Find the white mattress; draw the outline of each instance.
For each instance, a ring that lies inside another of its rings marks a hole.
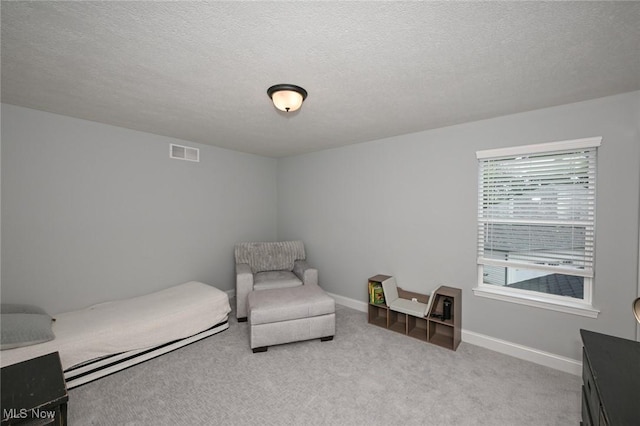
[[[98,304],[82,310],[58,314],[54,316],[56,320],[53,324],[54,340],[36,345],[0,351],[0,363],[2,367],[56,351],[60,354],[63,370],[88,361],[106,356],[134,350],[150,348],[179,339],[186,338],[227,320],[230,309],[228,297],[226,293],[211,286],[193,281],[150,294],[129,299]]]

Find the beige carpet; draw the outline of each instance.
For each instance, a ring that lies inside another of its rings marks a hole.
[[[267,352],[253,354],[249,347],[248,323],[237,323],[233,316],[228,330],[163,356],[69,391],[69,425],[378,425],[575,425],[580,423],[580,377],[564,373],[464,343],[454,352],[367,324],[366,314],[337,305],[337,333],[333,341],[323,342],[317,340],[271,347]]]

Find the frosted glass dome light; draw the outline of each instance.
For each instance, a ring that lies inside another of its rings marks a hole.
[[[298,86],[289,84],[279,84],[271,87],[266,91],[272,100],[276,108],[282,111],[291,112],[298,110],[307,96],[306,90]]]

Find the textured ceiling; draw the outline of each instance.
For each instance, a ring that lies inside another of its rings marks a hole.
[[[171,2],[1,2],[1,54],[2,102],[266,156],[281,157],[636,90],[640,89],[640,2]],[[300,111],[287,115],[274,109],[265,90],[275,83],[299,84],[310,93]]]

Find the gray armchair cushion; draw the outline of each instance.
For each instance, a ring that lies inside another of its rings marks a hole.
[[[254,277],[254,290],[260,290],[278,288],[288,288],[300,286],[303,284],[301,279],[298,278],[294,273],[287,271],[267,271],[258,273]]]
[[[0,308],[1,316],[0,321],[1,333],[0,350],[10,349],[42,343],[54,339],[55,336],[52,330],[52,323],[53,319],[41,308],[32,305],[2,304]]]
[[[249,297],[249,304],[251,308],[251,326],[270,323],[288,321],[331,314],[335,314],[335,303],[334,299],[330,297],[318,286],[308,286],[304,285],[294,289],[283,289],[266,292],[254,292]]]
[[[283,270],[292,271],[296,260],[305,260],[305,255],[304,246],[302,241],[286,241],[284,242],[261,242],[241,243],[236,245],[235,250],[235,259],[237,264],[241,263],[249,264],[253,273]]]

